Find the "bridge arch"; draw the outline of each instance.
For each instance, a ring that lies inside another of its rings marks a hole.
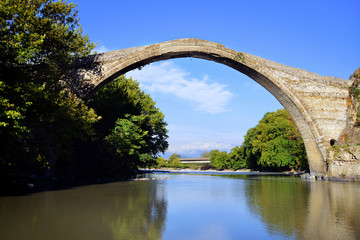
[[[82,96],[86,99],[104,85],[121,75],[132,70],[154,62],[176,58],[183,58],[187,57],[198,58],[216,62],[226,65],[246,75],[261,85],[266,89],[280,102],[290,115],[296,124],[303,138],[306,150],[311,173],[318,175],[325,174],[327,170],[325,158],[326,152],[322,142],[323,137],[310,114],[306,103],[299,97],[289,81],[298,80],[300,75],[310,75],[307,71],[290,67],[277,63],[249,54],[229,49],[220,44],[212,42],[196,39],[180,39],[167,42],[155,44],[143,47],[139,47],[120,50],[96,55],[91,60],[92,63],[100,63],[100,68],[92,75],[88,69],[87,74],[82,77],[91,81]],[[88,60],[82,60],[79,64],[88,65]]]

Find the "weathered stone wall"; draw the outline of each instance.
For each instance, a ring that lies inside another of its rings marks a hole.
[[[167,42],[155,44],[143,47],[130,48],[96,55],[80,59],[70,73],[67,83],[79,97],[86,98],[103,85],[124,73],[152,62],[174,58],[187,57],[200,58],[217,62],[231,67],[247,75],[260,84],[275,96],[293,118],[299,129],[304,141],[308,156],[311,173],[321,175],[327,172],[328,158],[328,151],[331,139],[338,139],[346,127],[346,100],[348,96],[348,88],[352,81],[329,77],[325,77],[303,70],[287,66],[246,53],[238,52],[227,48],[220,44],[197,39],[180,39]]]
[[[346,125],[344,130],[336,140],[333,146],[328,149],[328,177],[351,179],[360,179],[360,67],[350,77],[350,81],[352,84],[348,90],[349,92],[347,100]]]
[[[360,176],[360,146],[355,146],[339,147],[339,146],[332,149],[329,149],[328,154],[328,174],[327,172],[328,177],[343,178],[351,180],[354,179],[358,179]]]

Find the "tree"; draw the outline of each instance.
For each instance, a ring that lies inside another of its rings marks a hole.
[[[102,169],[101,171],[110,173],[131,171],[141,167],[149,167],[156,164],[156,158],[159,153],[164,153],[168,146],[167,140],[167,124],[164,120],[164,114],[154,105],[156,104],[149,95],[143,92],[136,81],[121,76],[110,83],[109,83],[92,96],[88,103],[102,118],[95,125],[96,134],[95,139],[96,145],[89,143],[83,143],[81,148],[80,158],[89,159],[86,155],[91,144],[95,152],[91,158],[95,169]]]
[[[229,154],[230,169],[236,170],[246,168],[248,167],[245,156],[245,149],[246,148],[237,146],[233,148],[232,148]]]
[[[215,150],[211,150],[209,154],[212,166],[219,170],[228,169],[232,168],[231,167],[230,159],[228,154],[224,151]]]
[[[0,158],[0,170],[7,173],[27,170],[31,172],[60,167],[64,161],[70,161],[74,142],[78,139],[85,139],[94,133],[92,126],[99,119],[97,115],[83,103],[79,103],[75,96],[68,93],[61,82],[72,62],[78,57],[88,55],[94,47],[86,35],[83,35],[78,20],[76,6],[62,1],[44,0],[33,0],[26,3],[22,0],[5,0],[0,2],[0,143],[2,147]]]
[[[206,150],[205,150],[201,153],[200,157],[203,158],[209,158],[209,152]]]
[[[283,109],[277,110],[279,111],[266,113],[257,126],[249,130],[245,136],[243,144],[238,148],[234,148],[230,153],[231,157],[237,159],[239,165],[251,168],[269,168],[278,170],[303,169],[307,169],[307,162],[306,153],[303,141],[299,132],[289,114]]]
[[[160,156],[158,157],[157,158],[156,163],[157,161],[156,167],[158,168],[165,167],[166,166],[166,162],[164,158]]]
[[[96,93],[88,103],[102,118],[96,125],[97,133],[99,136],[104,137],[113,129],[115,122],[119,119],[127,119],[131,116],[137,116],[139,127],[148,134],[144,135],[144,140],[147,144],[142,151],[155,155],[166,150],[168,146],[166,139],[168,138],[166,128],[167,124],[164,120],[164,114],[155,106],[156,102],[147,94],[142,91],[139,86],[139,83],[129,78],[128,80],[125,76],[121,76],[105,86]]]
[[[295,168],[306,167],[306,154],[303,142],[300,134],[295,124],[285,109],[281,109],[275,112],[265,114],[264,118],[258,123],[258,134],[257,139],[253,141],[254,152],[261,152],[261,157],[256,161],[260,165],[266,167],[285,169],[290,169]]]
[[[258,132],[256,127],[255,127],[248,130],[244,138],[244,140],[241,146],[239,147],[234,147],[230,152],[230,158],[233,163],[234,169],[245,168],[249,168],[253,169],[258,167],[257,160],[260,157],[259,152],[253,152],[253,147],[252,143],[257,139]]]
[[[117,158],[123,161],[127,161],[127,165],[134,169],[136,169],[139,164],[140,166],[140,157],[142,148],[146,147],[146,142],[144,138],[147,134],[147,132],[140,128],[142,119],[141,120],[141,116],[128,116],[128,119],[117,119],[115,127],[109,135],[105,137],[105,140],[109,145]],[[116,165],[112,166],[113,169]]]
[[[182,166],[180,161],[181,157],[179,154],[174,153],[169,157],[167,165],[170,167],[177,168],[181,168]]]

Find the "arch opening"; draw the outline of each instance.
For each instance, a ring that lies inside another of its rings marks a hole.
[[[226,48],[219,44],[211,43],[204,41],[204,46],[197,41],[195,41],[176,43],[176,39],[174,43],[168,42],[162,44],[156,44],[143,48],[138,51],[118,60],[112,64],[110,70],[99,79],[92,90],[86,97],[87,99],[94,92],[95,92],[104,85],[121,75],[135,69],[140,68],[150,63],[177,58],[197,58],[215,62],[228,66],[251,78],[262,86],[274,96],[291,116],[298,128],[304,141],[311,173],[318,175],[326,173],[326,166],[323,155],[317,143],[318,133],[304,107],[301,103],[292,93],[287,87],[276,81],[276,77],[271,77],[267,71],[262,69],[250,55],[244,55],[242,61],[236,60],[236,56],[240,53]]]

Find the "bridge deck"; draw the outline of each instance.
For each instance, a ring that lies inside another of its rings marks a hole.
[[[183,158],[185,159],[180,159],[180,162],[183,164],[200,163],[211,163],[210,160],[210,158]]]

